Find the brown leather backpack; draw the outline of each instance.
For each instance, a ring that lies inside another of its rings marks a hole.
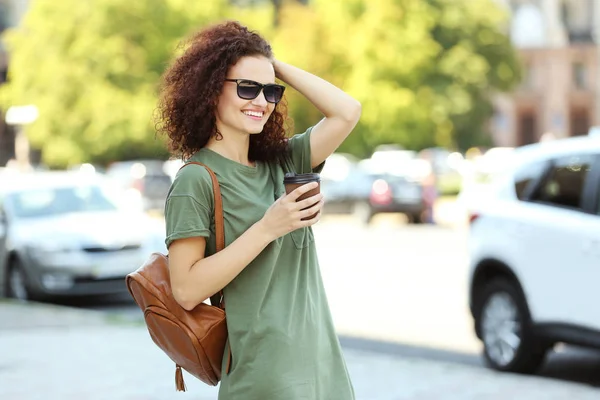
[[[228,334],[227,330],[223,292],[221,291],[210,299],[212,305],[201,303],[189,312],[177,303],[172,294],[169,275],[168,256],[154,252],[141,267],[126,277],[127,288],[137,304],[142,309],[147,327],[152,339],[176,364],[176,391],[186,391],[181,368],[209,385],[216,386],[221,378],[221,365]],[[193,163],[207,168],[212,180],[214,198],[216,250],[221,251],[225,246],[223,207],[219,184],[213,171],[205,165],[197,162],[189,162],[181,168]],[[227,369],[228,374],[231,363],[231,353],[229,350]]]

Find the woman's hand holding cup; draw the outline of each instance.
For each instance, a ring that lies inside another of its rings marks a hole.
[[[313,225],[320,220],[320,213],[324,203],[323,196],[319,190],[320,185],[318,181],[314,181],[297,186],[292,191],[290,186],[286,185],[286,193],[278,199],[271,206],[260,221],[266,233],[274,240],[291,232],[297,229]]]

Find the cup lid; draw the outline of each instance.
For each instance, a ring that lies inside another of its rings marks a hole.
[[[296,184],[300,183],[302,184],[317,181],[315,182],[320,182],[320,175],[317,173],[298,174],[291,172],[285,174],[284,179],[284,184]]]

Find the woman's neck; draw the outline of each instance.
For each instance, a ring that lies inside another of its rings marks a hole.
[[[246,166],[254,166],[254,163],[250,161],[248,157],[249,151],[250,135],[246,134],[247,135],[236,134],[232,132],[228,132],[228,134],[222,134],[219,141],[215,137],[211,137],[206,145],[210,150],[214,151],[227,158]]]

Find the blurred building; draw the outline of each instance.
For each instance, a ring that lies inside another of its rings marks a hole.
[[[600,28],[600,0],[495,0],[504,6],[510,15],[508,30],[512,42],[519,49],[524,69],[524,79],[516,91],[510,94],[497,96],[495,100],[496,113],[492,122],[492,133],[495,144],[499,146],[516,146],[537,142],[544,136],[559,138],[587,134],[591,126],[600,124],[600,92],[598,38],[596,30]]]
[[[1,36],[3,32],[7,29],[18,25],[29,4],[29,0],[0,0],[0,85],[6,82],[8,70],[9,56],[7,52]],[[11,127],[7,126],[4,120],[4,110],[0,110],[0,167],[5,165],[9,159],[14,158],[15,154],[15,135],[14,131]]]

